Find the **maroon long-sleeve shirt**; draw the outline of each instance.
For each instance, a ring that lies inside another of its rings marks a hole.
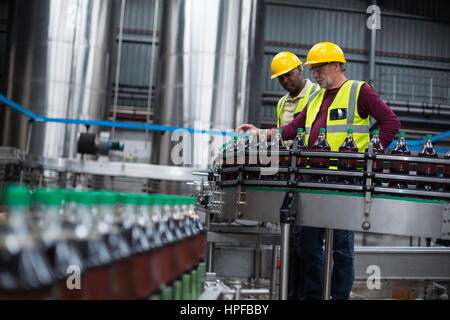
[[[369,86],[364,84],[361,88],[357,104],[358,112],[361,118],[367,118],[369,115],[376,119],[381,125],[379,138],[384,148],[386,148],[390,145],[399,129],[401,124],[394,112],[384,103],[375,91]],[[326,90],[322,104],[311,129],[310,137],[308,143],[310,147],[316,140],[319,134],[321,128],[326,128],[327,112],[328,108],[334,100],[339,88],[335,88],[330,90]],[[283,140],[288,140],[292,139],[296,136],[298,128],[305,128],[306,113],[308,106],[305,106],[301,113],[288,124],[281,127]]]

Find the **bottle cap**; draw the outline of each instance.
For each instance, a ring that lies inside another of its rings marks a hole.
[[[237,141],[235,140],[238,140],[238,136],[234,136],[233,139],[233,140]]]
[[[320,128],[320,133],[325,133],[325,128]]]
[[[81,204],[90,205],[94,205],[92,204],[96,203],[97,198],[97,194],[93,192],[87,191],[76,192],[76,203]]]
[[[353,134],[353,129],[349,129],[348,128],[347,133],[352,134]]]
[[[374,130],[373,134],[375,135],[379,135],[379,130]]]
[[[277,129],[278,133],[282,133],[282,129],[280,128]]]
[[[405,135],[405,132],[399,132],[399,137],[405,137],[406,133]]]
[[[139,196],[135,194],[120,193],[118,196],[118,202],[120,202],[122,204],[138,205],[140,202]]]
[[[98,200],[99,204],[110,205],[115,205],[117,200],[117,196],[115,193],[111,192],[101,192]]]
[[[299,133],[303,133],[304,132],[303,128],[298,128],[297,131]]]
[[[56,189],[38,188],[34,193],[33,197],[33,201],[49,206],[61,206],[63,198],[63,193],[60,191]]]
[[[431,140],[432,139],[432,135],[431,134],[427,134],[426,137],[427,140]]]
[[[25,187],[21,187],[13,184],[9,184],[11,185],[6,186],[3,193],[3,201],[6,207],[7,206],[29,206],[30,202],[30,192],[29,188]]]

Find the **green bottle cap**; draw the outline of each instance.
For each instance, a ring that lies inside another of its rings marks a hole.
[[[348,129],[347,132],[349,134],[353,134],[353,129]]]
[[[399,132],[399,137],[405,137],[406,133],[405,135],[405,132]]]
[[[426,137],[427,140],[431,140],[432,139],[432,135],[431,134],[427,134]]]
[[[105,205],[115,205],[117,200],[117,196],[115,193],[109,192],[101,192],[99,196],[99,203]]]
[[[95,192],[85,191],[81,191],[76,193],[76,203],[80,204],[91,205],[97,202],[97,195]]]
[[[67,191],[66,197],[66,201],[71,202],[76,202],[77,194],[77,192],[75,190],[71,189],[66,189]]]
[[[63,193],[59,190],[55,189],[39,188],[34,192],[33,197],[33,201],[37,202],[44,205],[51,206],[61,206],[63,198]]]
[[[325,128],[320,128],[320,133],[325,133]]]
[[[297,131],[299,133],[303,133],[304,132],[303,128],[298,128]]]
[[[373,134],[375,135],[379,135],[379,130],[374,130]]]
[[[282,133],[282,129],[280,128],[279,127],[277,131],[279,131],[277,132],[281,134]]]
[[[238,136],[234,136],[233,139],[235,141],[239,140],[238,139]]]
[[[22,187],[17,185],[11,184],[10,184],[5,187],[3,194],[3,201],[6,207],[7,206],[29,206],[30,202],[30,189],[27,187]]]
[[[160,203],[164,205],[172,205],[174,204],[174,200],[175,200],[173,196],[169,195],[161,195],[160,200],[161,198]]]

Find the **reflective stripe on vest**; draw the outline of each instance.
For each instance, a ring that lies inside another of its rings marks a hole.
[[[311,84],[308,88],[306,93],[304,97],[300,98],[294,111],[294,116],[302,111],[306,105],[310,103],[320,91],[320,87],[316,84]],[[277,127],[280,127],[281,125],[282,118],[284,113],[284,108],[286,100],[289,94],[288,94],[284,96],[278,101],[277,108]]]
[[[337,151],[342,143],[346,139],[348,129],[353,129],[353,136],[356,144],[360,152],[364,152],[370,141],[369,130],[370,118],[362,119],[359,115],[357,109],[357,103],[361,87],[365,82],[360,81],[348,80],[341,87],[337,93],[332,103],[328,108],[327,112],[326,133],[327,140],[331,148],[331,151]],[[325,92],[323,89],[308,106],[305,124],[305,136],[306,142],[309,146],[309,136],[311,133],[311,129],[322,104]],[[331,120],[330,115],[333,110],[339,111],[342,115],[346,110],[346,117],[341,119],[335,119]]]

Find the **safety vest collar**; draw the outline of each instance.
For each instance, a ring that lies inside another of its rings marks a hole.
[[[302,111],[307,104],[308,106],[311,102],[316,96],[316,95],[321,91],[317,89],[320,89],[319,85],[317,84],[310,83],[310,84],[306,91],[305,96],[301,97],[298,102],[294,111],[294,116]],[[289,95],[289,93],[285,95],[279,100],[279,101],[277,105],[277,126],[279,127],[281,126],[281,122],[284,111],[284,107],[287,99]]]

